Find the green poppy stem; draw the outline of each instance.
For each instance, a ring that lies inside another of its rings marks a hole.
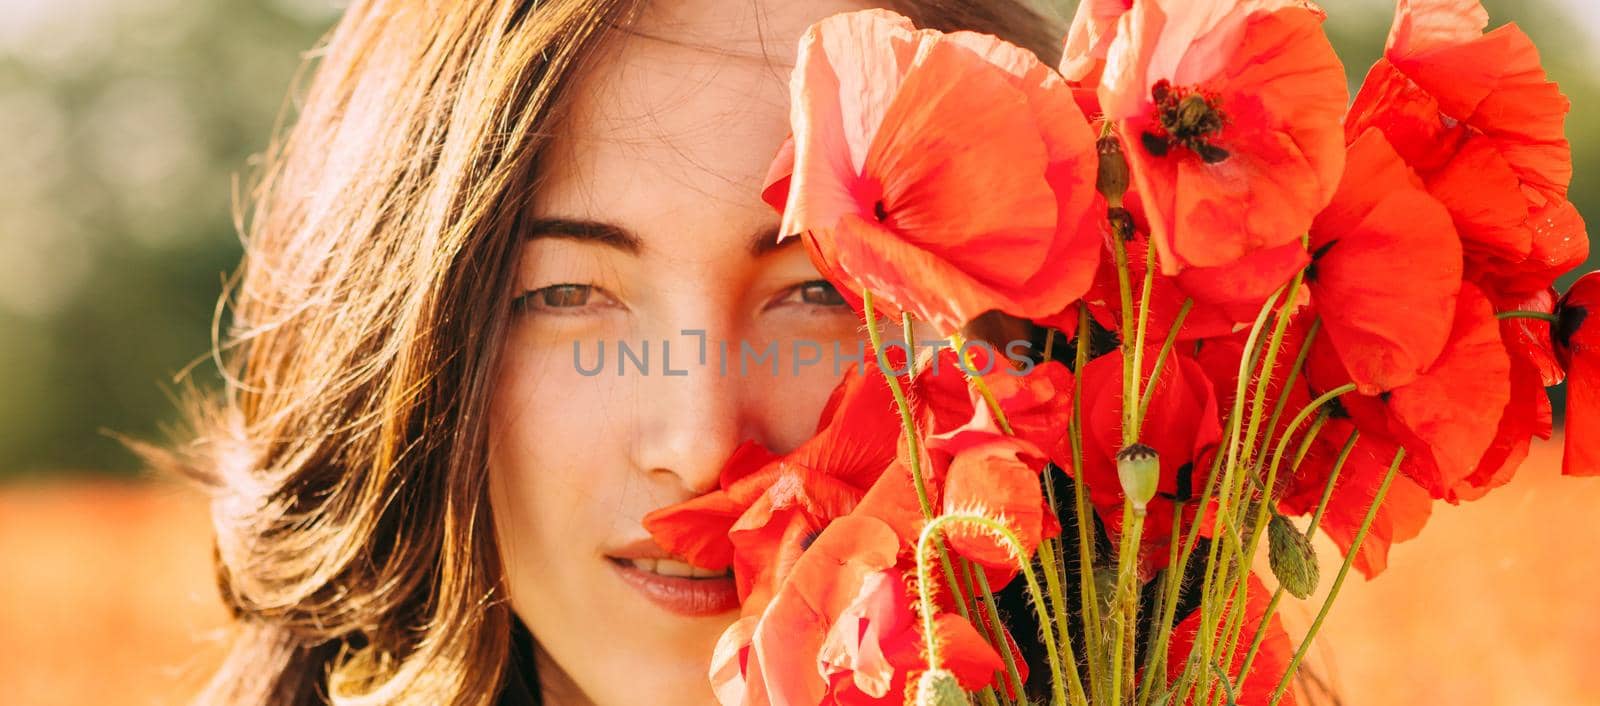
[[[1327,597],[1297,650],[1274,692],[1269,705],[1274,706],[1281,700],[1311,644],[1325,620],[1346,579],[1380,507],[1406,455],[1405,449],[1401,448],[1396,453],[1384,478],[1347,552],[1344,560]]]
[[[1558,321],[1558,317],[1552,313],[1533,311],[1511,310],[1510,311],[1498,312],[1495,317],[1500,320],[1513,319],[1534,319],[1554,323]]]
[[[919,587],[919,604],[928,650],[929,670],[942,667],[937,643],[934,616],[933,590],[928,563],[928,550],[930,543],[942,547],[939,537],[947,524],[962,523],[973,525],[987,532],[1005,544],[1026,582],[1032,602],[1042,622],[1048,621],[1048,616],[1044,614],[1046,603],[1036,575],[1019,539],[1005,524],[983,515],[972,513],[954,513],[938,516],[923,527],[917,543],[917,575]],[[1052,675],[1055,704],[1068,704],[1062,672],[1063,665],[1052,633],[1046,629],[1042,634]],[[1023,695],[1022,685],[1008,646],[1001,646],[1001,652],[1007,661],[1016,694]],[[977,579],[988,594],[986,577],[980,567],[975,569]],[[994,622],[998,625],[998,613]]]

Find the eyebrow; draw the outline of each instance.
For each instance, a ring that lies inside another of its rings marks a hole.
[[[625,227],[616,224],[586,219],[564,218],[540,218],[532,221],[525,227],[528,239],[549,238],[558,238],[597,243],[637,256],[643,249],[643,242],[640,237]],[[756,229],[748,239],[748,250],[751,255],[758,257],[786,247],[799,238],[779,239],[780,228],[776,223]]]

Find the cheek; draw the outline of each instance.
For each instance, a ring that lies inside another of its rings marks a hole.
[[[768,448],[781,452],[795,448],[814,435],[821,410],[845,374],[858,375],[862,364],[868,365],[867,373],[877,374],[874,360],[855,319],[847,315],[799,316],[774,321],[767,331],[766,345],[777,344],[779,366],[775,376],[770,368],[752,369],[747,391],[765,421]]]
[[[490,492],[497,534],[514,596],[530,582],[558,580],[565,567],[585,566],[594,559],[598,541],[608,529],[611,521],[593,509],[616,505],[610,496],[619,484],[608,481],[607,471],[621,466],[603,454],[622,446],[615,442],[619,432],[606,426],[613,418],[600,412],[606,395],[596,389],[599,378],[582,377],[573,372],[569,361],[550,348],[521,346],[508,342],[491,400],[489,438]]]

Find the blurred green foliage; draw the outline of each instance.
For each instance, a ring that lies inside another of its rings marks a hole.
[[[154,439],[176,415],[173,375],[197,360],[197,382],[215,382],[208,356],[213,309],[224,277],[236,264],[241,251],[232,221],[233,177],[251,168],[250,156],[264,147],[302,56],[338,16],[332,0],[0,0],[0,209],[0,477],[65,472],[132,473],[138,462],[101,429]],[[1600,101],[1595,40],[1562,6],[1548,1],[1489,0],[1494,25],[1515,19],[1537,40],[1549,71],[1573,100],[1576,116],[1568,124],[1578,168],[1571,196],[1584,214],[1600,214],[1600,134],[1595,128]],[[1383,47],[1393,5],[1391,0],[1330,1],[1328,29],[1346,62],[1354,88]]]
[[[0,476],[61,471],[132,472],[138,462],[101,429],[159,439],[159,425],[175,418],[172,375],[208,351],[212,314],[223,276],[237,264],[241,248],[232,225],[232,175],[245,171],[250,155],[264,147],[302,56],[338,16],[330,0],[3,0],[0,8],[0,218]]]

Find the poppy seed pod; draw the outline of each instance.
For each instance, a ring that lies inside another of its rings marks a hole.
[[[924,671],[917,684],[914,705],[919,706],[970,706],[970,700],[956,678],[950,671],[943,669],[932,669]]]
[[[1269,547],[1269,563],[1274,574],[1283,588],[1296,598],[1305,599],[1314,591],[1319,581],[1319,569],[1312,544],[1307,536],[1295,527],[1287,517],[1274,513],[1268,525]]]
[[[1117,455],[1118,475],[1124,495],[1132,504],[1134,512],[1140,516],[1144,516],[1148,504],[1156,495],[1160,472],[1159,456],[1155,449],[1147,445],[1136,443],[1121,450]]]
[[[1130,179],[1129,168],[1118,138],[1112,134],[1098,139],[1096,145],[1098,156],[1098,165],[1096,187],[1098,192],[1105,197],[1112,207],[1120,207],[1129,185]]]

